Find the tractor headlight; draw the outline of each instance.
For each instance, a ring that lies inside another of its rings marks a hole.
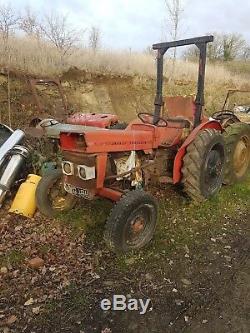
[[[62,170],[64,174],[70,176],[68,175],[73,175],[74,173],[74,167],[73,163],[68,161],[64,161],[63,163],[62,161]]]
[[[86,172],[84,167],[80,166],[79,169],[79,177],[85,180],[86,178]]]
[[[77,167],[79,179],[80,177],[83,180],[90,180],[95,178],[95,167],[93,166],[94,167],[90,167],[83,165],[78,165]]]

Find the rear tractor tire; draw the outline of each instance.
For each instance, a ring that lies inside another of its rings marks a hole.
[[[126,253],[133,250],[137,250],[149,243],[153,236],[156,227],[157,217],[157,203],[154,197],[148,193],[142,190],[135,190],[127,193],[119,200],[113,208],[107,221],[104,235],[104,239],[108,247],[113,251],[117,253]]]
[[[225,166],[223,184],[230,185],[244,180],[248,172],[250,165],[250,124],[242,123],[237,123],[231,125],[225,129],[224,135],[225,143],[225,153],[226,161]]]
[[[218,131],[214,129],[206,129],[201,131],[187,148],[186,154],[183,160],[183,166],[182,171],[183,177],[182,182],[184,186],[184,190],[190,198],[197,202],[202,202],[216,194],[222,186],[224,159],[225,152],[224,151],[224,142],[222,134]]]
[[[62,180],[63,175],[61,170],[57,169],[52,171],[46,175],[42,177],[42,178],[38,184],[36,191],[36,203],[39,211],[44,215],[48,217],[56,217],[59,213],[68,211],[72,209],[75,205],[77,201],[76,197],[68,193],[63,189]]]

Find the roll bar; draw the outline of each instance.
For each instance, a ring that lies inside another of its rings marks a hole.
[[[194,127],[197,127],[201,122],[202,107],[204,106],[204,91],[205,73],[206,59],[207,47],[207,43],[213,42],[214,38],[211,34],[210,36],[204,36],[193,38],[161,43],[155,44],[153,46],[153,50],[157,50],[157,83],[155,101],[154,123],[157,123],[159,119],[161,113],[161,109],[163,105],[163,98],[162,94],[163,90],[163,75],[164,55],[169,48],[191,45],[196,45],[200,52],[199,59],[199,67],[196,98],[195,102],[196,106],[194,117]]]

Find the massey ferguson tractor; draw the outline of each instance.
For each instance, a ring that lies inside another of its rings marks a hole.
[[[243,179],[247,172],[250,156],[250,134],[249,125],[238,123],[232,123],[225,131],[220,119],[209,119],[203,114],[204,98],[204,86],[207,44],[213,41],[213,35],[164,43],[154,44],[153,49],[157,51],[157,83],[154,113],[139,113],[137,119],[129,123],[125,129],[110,129],[88,125],[60,125],[60,144],[62,156],[62,168],[43,178],[40,182],[36,193],[38,206],[41,212],[50,216],[61,210],[70,209],[74,206],[75,200],[78,197],[88,200],[93,200],[99,197],[109,199],[115,203],[107,220],[104,234],[104,238],[109,248],[115,252],[122,253],[141,248],[147,244],[153,237],[157,220],[157,201],[148,190],[150,186],[164,183],[181,184],[184,192],[193,200],[201,202],[215,195],[220,189],[223,183],[224,167],[226,163],[227,183]],[[164,55],[168,49],[195,44],[200,52],[197,91],[196,98],[179,96],[163,98],[163,81]],[[58,183],[62,183],[64,190],[59,199],[58,191],[52,194]]]

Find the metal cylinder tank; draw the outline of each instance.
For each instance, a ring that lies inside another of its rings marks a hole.
[[[10,153],[11,155],[10,159],[4,170],[0,179],[0,206],[1,208],[4,199],[11,186],[14,182],[23,164],[25,159],[28,157],[29,153],[28,149],[22,146],[15,146]]]
[[[21,142],[25,135],[26,134],[22,131],[18,129],[17,131],[16,129],[2,145],[0,148],[0,166],[4,161],[4,159],[7,153],[17,145]]]

